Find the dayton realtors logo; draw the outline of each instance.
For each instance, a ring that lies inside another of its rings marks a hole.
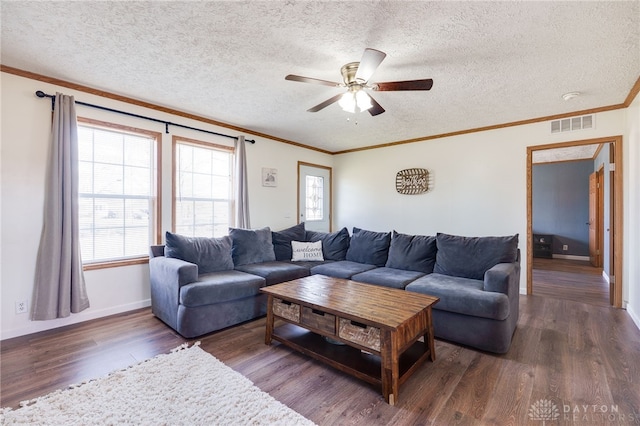
[[[548,422],[556,421],[575,422],[579,424],[583,424],[591,422],[602,424],[610,422],[623,423],[636,423],[640,422],[640,416],[636,413],[625,414],[620,412],[618,405],[574,404],[569,404],[565,403],[561,404],[562,414],[557,404],[552,401],[545,399],[541,399],[532,404],[529,410],[528,415],[531,420],[538,421],[542,421],[544,426]]]
[[[546,421],[552,421],[556,420],[560,417],[560,413],[557,406],[551,401],[545,399],[541,399],[536,402],[530,407],[528,415],[533,420],[542,421],[544,426],[546,423]]]

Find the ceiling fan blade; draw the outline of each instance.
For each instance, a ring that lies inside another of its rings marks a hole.
[[[377,83],[372,86],[373,90],[380,91],[400,91],[423,90],[430,90],[433,85],[433,79],[422,79],[420,80],[413,80],[405,81],[389,82]]]
[[[286,75],[285,80],[295,81],[300,82],[316,84],[324,85],[334,87],[340,87],[342,84],[329,81],[318,79],[300,76],[294,75]]]
[[[368,112],[372,115],[370,116],[375,116],[381,114],[385,112],[385,109],[372,97],[367,93],[373,105],[372,107],[368,109]]]
[[[340,100],[340,99],[343,95],[343,93],[341,93],[307,110],[309,112],[317,112],[334,103]]]
[[[356,80],[360,80],[366,82],[369,80],[375,71],[386,56],[386,53],[373,49],[367,48],[364,52],[359,64],[355,77]]]

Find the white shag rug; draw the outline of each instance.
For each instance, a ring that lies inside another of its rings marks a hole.
[[[70,387],[33,400],[21,403],[21,407],[15,410],[4,408],[0,413],[0,424],[5,425],[155,425],[315,425],[313,423],[258,388],[248,379],[230,368],[200,348],[199,342],[192,346],[182,345],[168,354],[164,354],[101,378]]]

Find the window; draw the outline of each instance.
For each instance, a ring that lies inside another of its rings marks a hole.
[[[150,245],[158,243],[159,219],[157,196],[157,186],[159,157],[155,146],[161,135],[157,133],[101,122],[79,118],[78,132],[79,184],[79,210],[81,255],[86,268],[109,266],[118,266],[124,263],[138,263],[147,259]]]
[[[174,162],[174,232],[182,235],[202,237],[217,237],[227,235],[228,229],[231,224],[232,198],[231,193],[233,148],[174,136]]]
[[[323,208],[324,180],[322,176],[316,176],[306,175],[306,220],[310,221],[319,220],[323,220],[324,216]]]

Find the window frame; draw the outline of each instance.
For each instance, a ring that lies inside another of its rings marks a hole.
[[[151,181],[153,194],[151,198],[153,203],[152,210],[153,214],[151,226],[152,229],[151,244],[156,245],[161,243],[162,214],[161,215],[162,197],[162,133],[145,129],[84,117],[77,117],[78,126],[92,127],[107,130],[113,130],[134,135],[143,135],[148,136],[154,139],[153,150],[155,160],[155,164],[150,164],[153,168],[154,176]],[[149,262],[149,255],[140,256],[108,260],[90,261],[83,261],[83,270],[86,271],[141,264],[145,264]]]
[[[182,144],[222,151],[227,151],[231,154],[230,181],[229,214],[229,226],[234,226],[234,220],[235,202],[236,202],[233,191],[234,167],[233,157],[235,154],[235,147],[186,137],[176,135],[172,135],[172,178],[171,182],[172,200],[172,215],[171,232],[176,233],[177,197],[176,182],[178,165],[177,164],[177,148],[178,144]]]

